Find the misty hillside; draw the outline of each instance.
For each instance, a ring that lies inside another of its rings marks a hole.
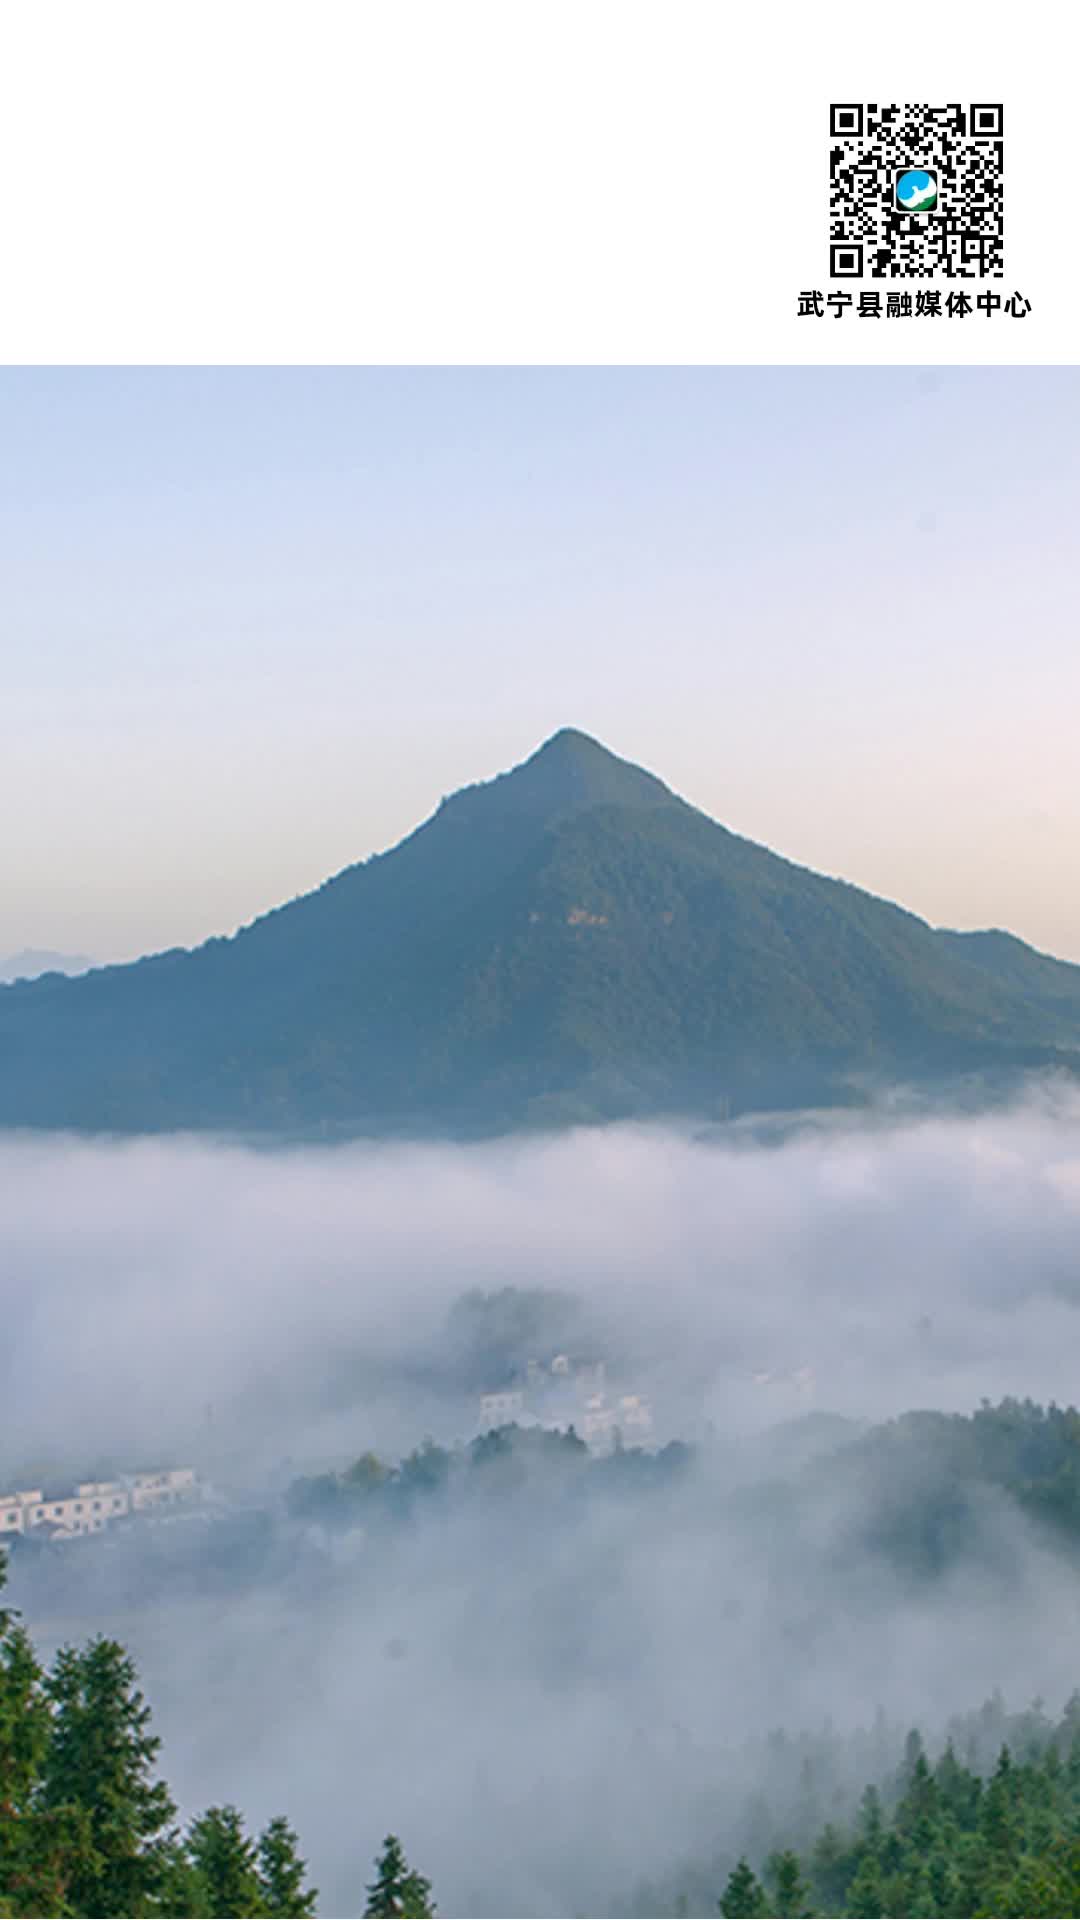
[[[229,937],[68,980],[54,976],[0,990],[0,1124],[132,1130],[214,1127],[301,1134],[476,1129],[678,1111],[703,1114],[851,1098],[851,1084],[1080,1064],[1080,968],[1045,958],[1005,934],[948,934],[861,890],[807,871],[728,831],[583,734],[564,729],[514,771],[454,794],[409,838]]]
[[[371,1451],[256,1501],[219,1498],[201,1523],[134,1521],[67,1548],[28,1536],[10,1541],[13,1596],[48,1645],[116,1618],[142,1649],[182,1769],[194,1711],[210,1721],[204,1749],[250,1804],[266,1803],[266,1745],[317,1866],[325,1913],[354,1913],[369,1822],[415,1834],[449,1914],[705,1916],[1068,1915],[1080,1910],[1080,1709],[1071,1621],[1080,1546],[1080,1414],[1010,1398],[969,1416],[916,1413],[870,1428],[835,1428],[828,1450],[781,1468],[768,1435],[594,1455],[575,1432],[504,1426],[447,1447],[426,1439],[396,1461]],[[102,1886],[99,1859],[57,1851],[47,1818],[32,1832],[51,1878],[31,1902],[15,1848],[0,1849],[0,1913],[305,1914],[315,1904],[244,1898],[223,1878],[212,1901],[192,1876],[215,1867],[201,1821],[190,1826],[162,1888],[148,1845],[134,1901]],[[52,1726],[65,1747],[124,1693],[100,1684],[101,1641],[76,1654],[58,1657],[99,1688],[76,1728],[61,1693]],[[352,1702],[383,1702],[382,1735],[373,1756]],[[991,1660],[1021,1711],[1009,1711],[997,1687],[975,1713],[956,1706],[985,1690]],[[781,1848],[796,1854],[801,1898],[782,1897]],[[1030,1685],[1048,1655],[1060,1718]],[[77,1780],[95,1812],[104,1748]],[[804,1719],[785,1727],[771,1716],[796,1699]],[[363,1910],[430,1915],[428,1902]],[[455,1731],[455,1768],[433,1729]],[[265,1676],[271,1647],[281,1666],[268,1695]],[[935,1695],[930,1659],[951,1672]],[[513,1762],[485,1772],[492,1750]],[[749,1856],[765,1885],[747,1886]]]
[[[1076,1614],[1080,1577],[1080,1418],[1075,1409],[1080,1097],[1034,1098],[976,1123],[935,1115],[808,1131],[772,1149],[698,1129],[610,1128],[526,1141],[266,1152],[213,1140],[0,1137],[0,1269],[5,1275],[3,1487],[65,1490],[155,1464],[193,1468],[207,1502],[66,1543],[25,1533],[11,1542],[11,1600],[46,1661],[103,1633],[132,1654],[183,1820],[226,1799],[259,1827],[280,1810],[295,1826],[323,1914],[359,1914],[384,1834],[397,1832],[446,1915],[714,1915],[741,1855],[770,1886],[772,1853],[792,1848],[812,1894],[765,1910],[825,1914],[1067,1913],[1057,1881],[1038,1898],[1013,1874],[1080,1810]],[[988,1703],[956,1737],[957,1762],[991,1780],[1006,1738],[1017,1764],[1009,1850],[960,1819],[956,1892],[908,1881],[908,1816],[890,1786],[917,1727],[936,1767],[952,1716]],[[584,1422],[554,1434],[526,1402],[516,1433],[483,1401],[561,1353],[606,1364],[609,1395],[643,1394],[654,1412],[653,1443],[589,1448]],[[858,1859],[860,1798],[874,1782],[901,1849],[873,1895]],[[150,1898],[15,1898],[0,1845],[0,1912],[151,1912]],[[1033,1778],[1028,1748],[1062,1714],[1059,1782]],[[180,1886],[162,1914],[252,1912],[257,1902],[194,1898]]]

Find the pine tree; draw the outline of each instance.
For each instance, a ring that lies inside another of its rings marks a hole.
[[[313,1913],[318,1890],[303,1886],[307,1863],[299,1856],[297,1836],[283,1816],[272,1820],[259,1839],[258,1848],[262,1904],[264,1913],[287,1920],[302,1920]]]
[[[881,1799],[878,1789],[870,1784],[864,1791],[860,1804],[859,1819],[861,1837],[869,1848],[876,1848],[880,1842],[883,1829],[883,1817]]]
[[[938,1910],[931,1886],[928,1871],[923,1861],[919,1858],[909,1873],[905,1898],[902,1904],[904,1913],[913,1920],[932,1920]]]
[[[11,1874],[17,1872],[17,1857],[26,1824],[33,1816],[33,1807],[48,1748],[50,1725],[48,1702],[43,1690],[43,1675],[25,1629],[14,1623],[9,1613],[0,1616],[3,1631],[0,1640],[0,1899],[9,1886]]]
[[[262,1889],[257,1868],[255,1846],[245,1833],[242,1817],[233,1805],[210,1808],[191,1825],[188,1838],[188,1849],[192,1863],[207,1894],[210,1914],[243,1920],[263,1912]]]
[[[953,1742],[949,1739],[935,1769],[934,1777],[942,1804],[958,1817],[962,1817],[970,1802],[970,1776],[957,1760]]]
[[[801,1914],[808,1898],[808,1890],[802,1878],[798,1858],[792,1850],[787,1849],[772,1855],[768,1864],[769,1875],[775,1900],[774,1912],[784,1920]]]
[[[1080,1739],[1080,1690],[1074,1689],[1065,1706],[1059,1730],[1059,1742],[1063,1747],[1065,1752],[1068,1752],[1074,1741]]]
[[[70,1889],[86,1862],[93,1862],[89,1817],[82,1809],[64,1809],[53,1812],[36,1811],[32,1816],[20,1822],[16,1842],[9,1857],[4,1893],[0,1895],[0,1913],[9,1902],[9,1911],[24,1920],[26,1916],[69,1915],[80,1910],[72,1905]]]
[[[979,1817],[979,1829],[982,1840],[997,1869],[1009,1858],[1013,1846],[1015,1825],[1013,1809],[1014,1781],[1011,1757],[1007,1746],[1003,1746],[996,1769],[984,1796]]]
[[[755,1920],[768,1912],[764,1890],[745,1859],[741,1858],[731,1873],[719,1903],[719,1910],[726,1920]]]
[[[948,1852],[938,1851],[931,1857],[928,1868],[928,1883],[935,1910],[938,1914],[947,1914],[955,1910],[958,1896],[957,1880],[952,1868]]]
[[[8,1817],[28,1812],[33,1791],[40,1777],[48,1745],[50,1721],[48,1702],[43,1690],[43,1674],[29,1638],[13,1609],[0,1608],[0,1806]],[[0,1590],[5,1585],[6,1569],[0,1556]]]
[[[154,1915],[169,1916],[169,1920],[199,1920],[211,1911],[211,1897],[206,1884],[191,1858],[186,1839],[174,1832],[161,1841],[158,1851],[158,1876],[156,1892],[151,1910]]]
[[[911,1729],[906,1737],[903,1756],[897,1776],[897,1786],[900,1796],[907,1792],[915,1775],[916,1767],[921,1759],[925,1766],[925,1754],[921,1735],[917,1729]]]
[[[41,1667],[16,1609],[0,1607],[0,1914],[39,1915],[68,1911],[67,1888],[78,1861],[88,1853],[90,1841],[88,1816],[72,1808],[50,1813],[40,1808],[41,1785],[51,1734],[51,1715]],[[6,1585],[6,1557],[0,1549],[0,1591]]]
[[[810,1875],[816,1894],[827,1912],[837,1912],[841,1909],[853,1869],[853,1861],[850,1849],[846,1847],[835,1827],[830,1823],[825,1826],[814,1845],[810,1863]]]
[[[161,1867],[160,1838],[176,1811],[166,1786],[150,1777],[161,1742],[149,1732],[150,1711],[138,1689],[134,1664],[118,1642],[98,1637],[81,1652],[69,1646],[60,1649],[44,1688],[53,1709],[51,1735],[43,1768],[41,1808],[57,1814],[79,1809],[87,1816],[90,1845],[78,1858],[68,1884],[68,1898],[78,1911],[91,1914],[134,1914],[152,1893]]]
[[[1004,1890],[1003,1897],[997,1904],[998,1912],[1024,1916],[1024,1920],[1049,1920],[1070,1911],[1060,1878],[1049,1863],[1041,1859],[1029,1857],[1023,1860]]]
[[[879,1920],[886,1911],[880,1866],[877,1856],[871,1851],[864,1851],[857,1871],[848,1890],[846,1912],[863,1920]]]
[[[407,1866],[400,1840],[392,1834],[386,1837],[383,1852],[377,1861],[375,1881],[367,1888],[368,1899],[364,1916],[404,1916],[408,1920],[423,1920],[437,1911],[430,1899],[430,1883]]]

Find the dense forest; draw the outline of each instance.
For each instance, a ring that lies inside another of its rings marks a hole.
[[[1005,1743],[988,1778],[960,1760],[951,1741],[932,1767],[917,1730],[909,1734],[901,1778],[884,1789],[873,1783],[865,1788],[856,1822],[844,1828],[827,1822],[801,1855],[789,1846],[773,1849],[758,1876],[744,1857],[732,1869],[720,1900],[720,1912],[730,1920],[755,1915],[890,1916],[1047,1916],[1080,1914],[1080,1696],[1073,1697],[1060,1723],[1030,1740],[1024,1752],[1015,1756]]]
[[[787,1803],[781,1819],[761,1793],[751,1793],[747,1820],[756,1840],[741,1851],[719,1842],[712,1854],[659,1881],[647,1881],[612,1903],[610,1912],[640,1916],[777,1916],[855,1917],[1076,1915],[1080,1908],[1080,1692],[1074,1693],[1055,1722],[1038,1701],[1022,1712],[1008,1713],[999,1693],[972,1713],[953,1717],[932,1750],[916,1728],[898,1743],[899,1761],[878,1766],[856,1785],[849,1776],[853,1750],[875,1745],[883,1755],[894,1735],[882,1722],[856,1738],[768,1736],[775,1763],[775,1799]]]

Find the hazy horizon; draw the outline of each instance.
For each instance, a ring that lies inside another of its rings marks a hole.
[[[1042,950],[1080,961],[1080,908],[1063,884],[1080,824],[1072,739],[1080,666],[1072,635],[1071,529],[1077,503],[1076,369],[719,369],[697,370],[6,370],[0,373],[0,423],[9,736],[0,802],[21,820],[0,912],[0,955],[37,947],[113,961],[227,932],[409,833],[451,791],[517,764],[563,724],[585,730],[736,832],[950,927],[1002,926]]]

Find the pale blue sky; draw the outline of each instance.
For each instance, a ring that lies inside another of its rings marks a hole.
[[[561,724],[578,725],[654,771],[720,821],[796,859],[896,899],[942,924],[1005,924],[1036,944],[1080,961],[1080,751],[1076,530],[1080,522],[1080,369],[733,369],[695,371],[0,371],[0,629],[3,653],[1,954],[30,944],[117,958],[226,931],[406,833],[450,790],[520,760]]]

